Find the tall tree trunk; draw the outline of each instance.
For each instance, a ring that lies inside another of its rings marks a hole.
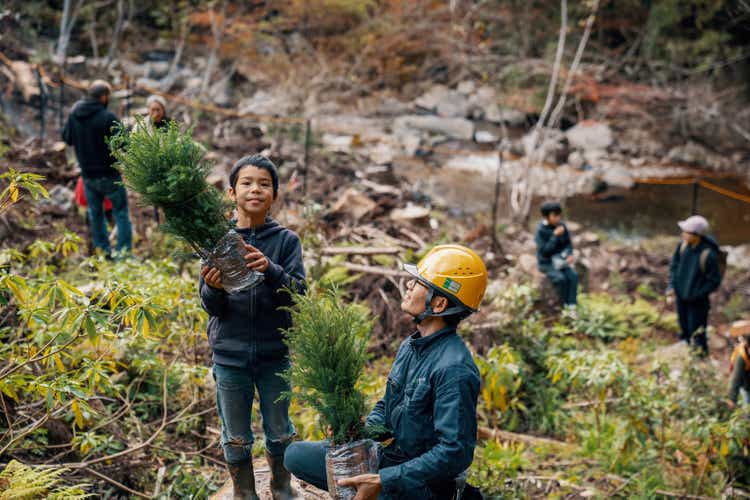
[[[175,54],[171,62],[169,70],[167,74],[161,82],[160,89],[165,92],[169,91],[175,81],[178,67],[183,53],[187,37],[190,31],[190,23],[189,16],[185,15],[183,20],[180,25],[180,31],[178,40],[175,51]]]
[[[98,59],[99,55],[98,44],[96,36],[96,17],[95,10],[91,9],[91,18],[88,24],[88,32],[92,51],[92,55],[94,59]]]
[[[222,0],[220,4],[220,11],[218,17],[212,5],[210,13],[213,39],[213,45],[209,54],[200,90],[200,95],[204,96],[209,87],[214,70],[217,62],[218,54],[223,39],[226,22],[226,1]]]
[[[524,166],[515,177],[511,186],[510,201],[510,208],[515,220],[524,224],[528,221],[533,193],[533,188],[530,184],[530,170],[543,159],[540,154],[544,152],[545,134],[545,127],[553,102],[563,56],[567,29],[567,0],[561,0],[561,20],[558,43],[550,82],[544,106],[539,118],[532,132],[532,143],[525,158]]]
[[[118,53],[119,40],[125,23],[125,0],[117,0],[117,18],[114,29],[111,42],[108,51],[105,61],[105,66],[108,66]]]
[[[55,55],[55,59],[60,63],[65,59],[71,34],[77,18],[80,8],[83,3],[83,0],[64,0],[58,40]]]

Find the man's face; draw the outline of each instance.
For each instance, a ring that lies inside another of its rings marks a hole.
[[[415,279],[410,279],[406,285],[406,293],[402,299],[401,306],[402,311],[415,317],[425,311],[426,307],[426,298],[428,294],[428,287]],[[432,299],[432,309],[436,312],[440,312],[444,310],[448,303],[445,297],[437,296]]]
[[[562,213],[551,212],[547,217],[547,219],[550,225],[555,226],[559,225],[561,221],[562,217]]]
[[[273,191],[273,181],[270,173],[265,169],[259,168],[255,166],[249,165],[242,168],[239,172],[235,187],[229,189],[229,196],[236,204],[238,210],[250,216],[264,215],[268,212],[274,200]]]
[[[165,115],[165,111],[161,104],[157,102],[152,102],[148,107],[148,113],[152,123],[157,123],[161,121]]]
[[[683,231],[681,235],[682,240],[688,244],[691,245],[696,245],[700,240],[700,236],[693,233],[691,233]]]
[[[100,101],[104,107],[107,107],[109,103],[109,94],[105,94],[100,97]]]

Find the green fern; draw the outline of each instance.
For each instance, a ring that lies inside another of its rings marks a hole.
[[[0,500],[28,500],[40,498],[46,498],[50,500],[75,500],[89,498],[93,495],[85,493],[84,488],[88,487],[87,483],[70,486],[62,485],[60,476],[67,470],[63,468],[32,468],[13,459],[0,474]]]

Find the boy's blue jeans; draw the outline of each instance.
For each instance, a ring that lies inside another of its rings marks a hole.
[[[132,250],[132,227],[128,211],[127,193],[119,178],[105,177],[103,178],[84,178],[83,183],[91,226],[91,234],[94,247],[103,250],[106,254],[110,254],[110,246],[103,205],[104,197],[109,198],[112,203],[112,210],[117,229],[117,245],[116,250],[120,252]]]
[[[272,456],[282,456],[295,435],[295,431],[288,415],[289,403],[287,399],[279,399],[282,393],[289,390],[289,384],[279,374],[288,368],[290,362],[286,359],[281,361],[265,362],[238,367],[214,364],[213,375],[216,382],[217,404],[222,427],[221,442],[227,464],[242,464],[252,459],[252,447],[254,439],[251,423],[252,406],[256,387],[258,391],[266,449]]]
[[[556,269],[551,265],[540,265],[539,270],[548,277],[555,287],[563,305],[573,305],[577,304],[578,275],[571,267],[566,266],[561,269]]]

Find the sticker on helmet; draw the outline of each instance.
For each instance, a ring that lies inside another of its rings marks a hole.
[[[446,278],[442,287],[454,293],[458,293],[461,287],[461,284],[449,278]]]

